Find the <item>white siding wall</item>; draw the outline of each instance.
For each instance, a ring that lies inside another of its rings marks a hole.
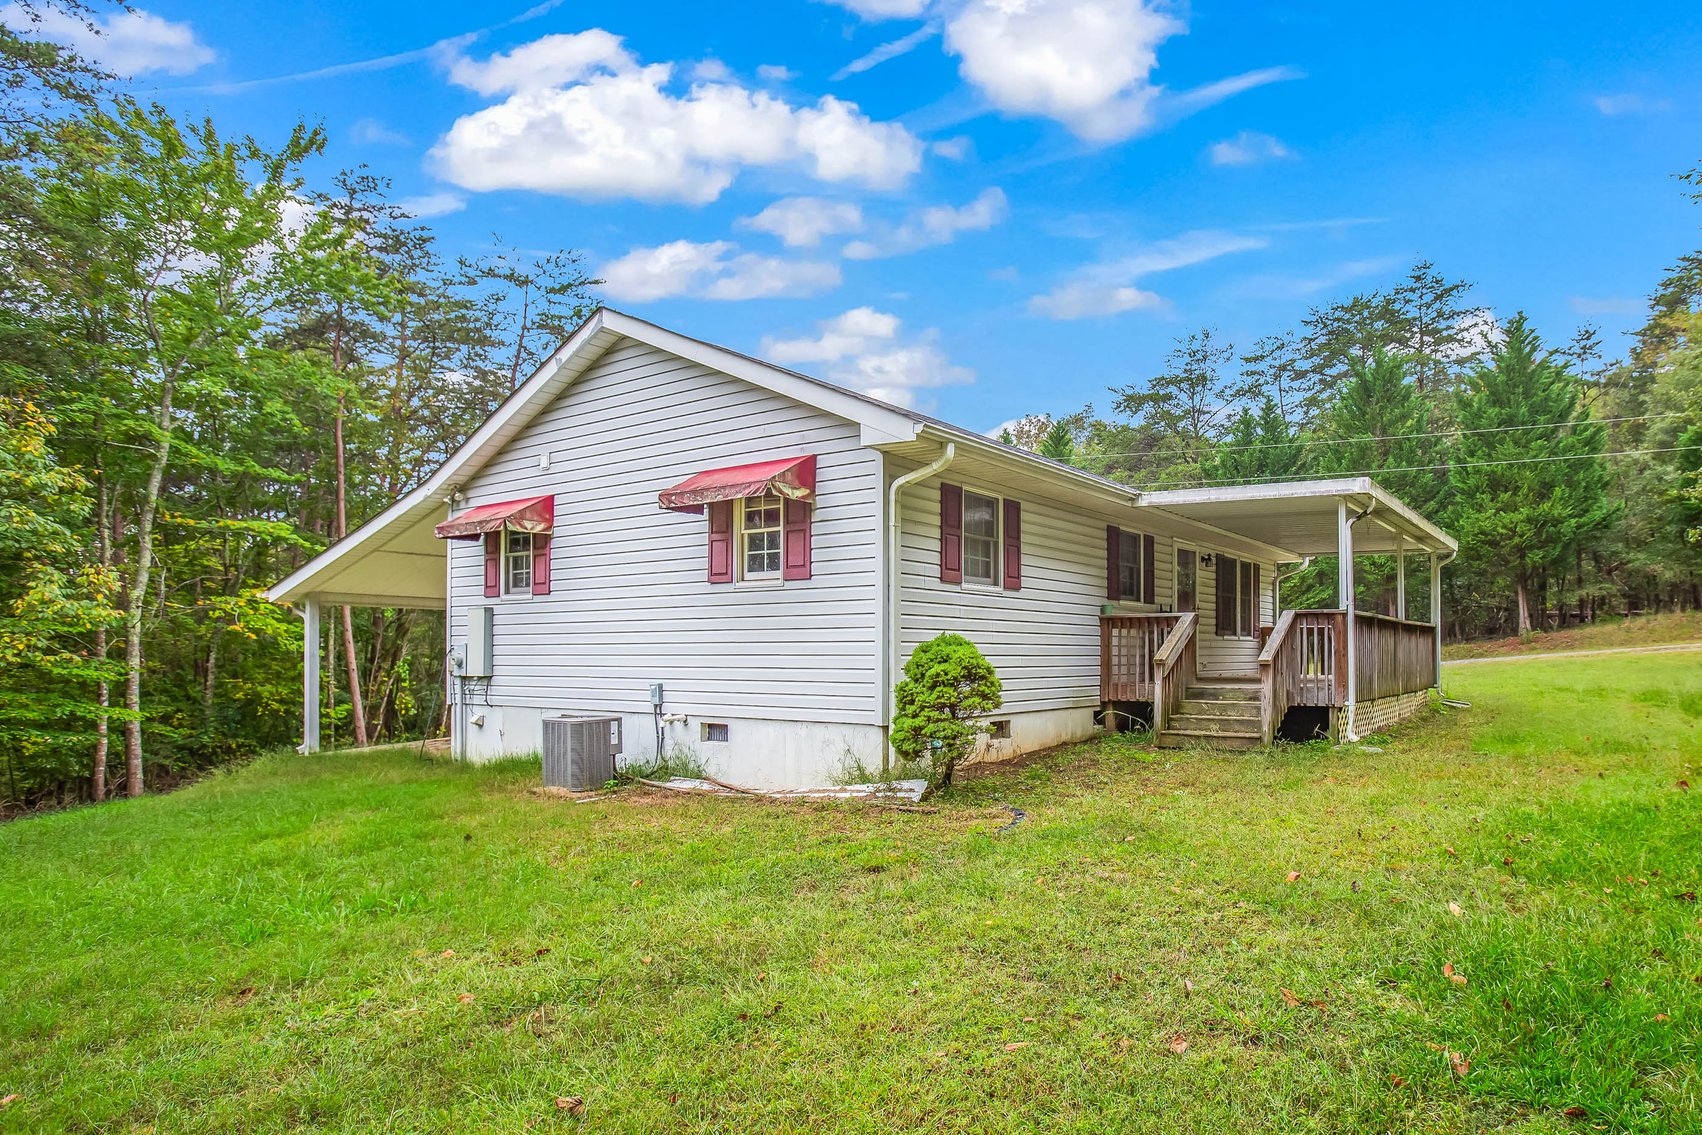
[[[576,711],[649,715],[648,687],[664,683],[667,710],[694,719],[675,736],[694,738],[696,720],[774,720],[858,725],[856,749],[879,737],[878,660],[880,456],[860,447],[858,427],[739,380],[626,340],[593,366],[466,487],[465,507],[551,492],[555,500],[551,595],[484,598],[481,544],[451,541],[450,640],[465,643],[468,607],[494,606],[494,668],[487,699],[516,725],[502,742],[472,736],[464,752],[526,751],[535,748],[539,712]],[[703,469],[806,453],[818,454],[818,497],[813,526],[813,576],[808,582],[707,584],[707,517],[659,509],[657,492]],[[630,729],[627,750],[652,748],[647,727]]]
[[[1114,524],[1131,531],[1151,531],[1155,537],[1155,605],[1122,600],[1117,611],[1130,614],[1174,608],[1174,534],[1156,529],[1177,526],[1174,517],[1162,522],[1131,508],[1120,513],[1060,502],[947,473],[908,488],[903,495],[901,661],[921,642],[948,631],[966,635],[982,650],[1002,678],[1006,710],[1013,714],[1077,711],[1071,720],[1079,722],[1099,703],[1100,617],[1106,594],[1106,526]],[[1014,592],[939,581],[939,486],[941,479],[981,493],[1017,498],[1022,504],[1022,589]],[[1210,570],[1199,569],[1199,655],[1202,672],[1251,672],[1257,657],[1256,639],[1219,639],[1214,632],[1215,583]],[[1261,564],[1261,622],[1271,622],[1268,583],[1274,565]],[[1204,553],[1217,551],[1207,533],[1181,536]]]

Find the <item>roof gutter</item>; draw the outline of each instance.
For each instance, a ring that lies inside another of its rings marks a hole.
[[[934,476],[948,468],[956,458],[956,444],[948,441],[939,457],[925,466],[894,479],[889,488],[887,507],[887,545],[885,562],[887,593],[885,618],[883,622],[883,660],[882,688],[884,725],[889,729],[896,712],[896,675],[899,669],[901,621],[900,614],[902,588],[900,496],[905,488]],[[883,775],[890,771],[890,740],[882,754]]]

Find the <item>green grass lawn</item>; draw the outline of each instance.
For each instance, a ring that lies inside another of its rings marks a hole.
[[[1538,633],[1523,639],[1517,637],[1447,644],[1444,648],[1444,659],[1488,658],[1522,654],[1620,648],[1702,642],[1702,611],[1638,616],[1624,619],[1610,619],[1594,624]]]
[[[0,831],[0,1096],[0,1132],[965,1131],[976,1132],[1695,1131],[1702,1127],[1702,769],[1702,667],[1690,656],[1537,661],[1449,672],[1449,692],[1475,705],[1358,748],[1292,747],[1248,754],[1152,753],[1121,740],[1075,747],[954,789],[926,815],[856,804],[793,804],[635,793],[584,805],[527,796],[536,767],[456,768],[405,754],[274,758],[170,796],[18,821]],[[1001,834],[1006,802],[1028,810],[1027,821]]]

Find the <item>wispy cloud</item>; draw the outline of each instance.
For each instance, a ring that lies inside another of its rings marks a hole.
[[[1250,276],[1227,289],[1236,296],[1257,299],[1280,299],[1315,296],[1360,279],[1388,274],[1408,262],[1404,256],[1390,255],[1352,259],[1308,273],[1273,273]]]
[[[456,54],[488,34],[534,20],[558,8],[566,0],[546,0],[507,20],[465,33],[440,39],[422,47],[367,59],[350,61],[278,76],[223,82],[183,88],[187,93],[232,94],[283,84],[319,80],[347,75],[387,70],[427,61],[447,63]]]
[[[940,34],[941,26],[931,22],[902,37],[882,44],[844,66],[832,76],[834,81],[840,81],[852,75],[861,73],[890,60],[909,53],[922,44]]]
[[[1130,253],[1080,268],[1051,290],[1029,298],[1029,313],[1061,321],[1117,314],[1133,310],[1165,308],[1164,297],[1136,285],[1146,277],[1194,265],[1235,253],[1269,247],[1268,237],[1214,230],[1195,230],[1171,239],[1155,242]]]
[[[1593,99],[1593,104],[1600,113],[1606,116],[1620,116],[1659,113],[1671,110],[1673,105],[1669,99],[1629,93],[1599,95]]]
[[[875,234],[869,239],[850,242],[842,251],[848,259],[863,260],[891,257],[949,243],[962,233],[988,230],[1001,222],[1008,212],[1008,202],[1003,190],[992,186],[961,207],[942,205],[924,208],[897,226]]]
[[[1280,140],[1268,134],[1244,130],[1232,138],[1219,141],[1208,147],[1207,154],[1212,164],[1218,166],[1246,166],[1270,161],[1294,158],[1294,152]]]

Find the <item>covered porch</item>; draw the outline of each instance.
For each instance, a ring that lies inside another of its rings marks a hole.
[[[1440,686],[1441,569],[1458,551],[1451,537],[1366,477],[1264,485],[1143,492],[1138,504],[1282,549],[1290,569],[1269,581],[1272,623],[1262,627],[1256,664],[1237,674],[1202,676],[1198,663],[1199,612],[1179,609],[1155,614],[1107,614],[1101,618],[1101,700],[1109,708],[1121,703],[1146,703],[1158,744],[1215,743],[1246,748],[1273,742],[1294,709],[1323,710],[1330,735],[1349,740],[1396,722],[1424,706],[1428,691]],[[1336,606],[1322,609],[1283,609],[1281,582],[1318,557],[1336,557]],[[1355,600],[1355,559],[1375,555],[1392,556],[1396,565],[1393,613],[1359,610]],[[1408,567],[1415,557],[1427,567],[1428,595],[1408,596]]]

